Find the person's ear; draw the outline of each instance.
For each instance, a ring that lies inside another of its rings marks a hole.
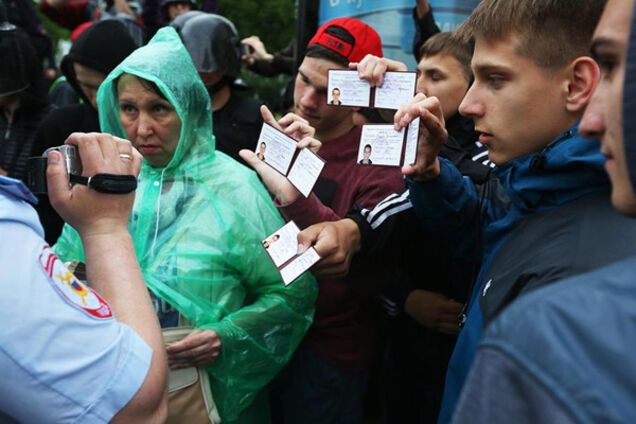
[[[593,94],[600,78],[600,70],[598,64],[591,57],[583,56],[573,61],[570,67],[569,83],[567,88],[566,105],[567,110],[572,113],[583,113]]]

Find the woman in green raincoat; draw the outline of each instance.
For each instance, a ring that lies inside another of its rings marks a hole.
[[[289,359],[311,323],[316,292],[315,281],[308,273],[286,288],[260,241],[285,224],[254,173],[216,150],[211,128],[211,108],[208,94],[176,32],[171,28],[163,28],[148,45],[135,51],[112,72],[100,87],[98,94],[100,124],[103,131],[129,139],[144,157],[129,227],[147,286],[157,298],[173,307],[197,329],[185,340],[168,348],[170,367],[198,365],[207,367],[211,380],[212,392],[223,422],[268,422],[265,387]],[[54,248],[62,260],[84,259],[78,234],[68,224]]]

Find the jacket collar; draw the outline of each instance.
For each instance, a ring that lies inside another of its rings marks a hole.
[[[514,206],[525,212],[540,211],[564,204],[583,196],[610,190],[609,181],[604,168],[605,159],[600,152],[600,142],[587,140],[578,134],[578,124],[558,136],[540,152],[531,154],[515,160],[494,170],[495,174],[501,181]]]

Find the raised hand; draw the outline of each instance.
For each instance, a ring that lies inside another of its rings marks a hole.
[[[300,196],[300,192],[291,184],[287,178],[258,158],[255,153],[246,149],[242,149],[239,153],[242,159],[258,173],[269,192],[274,196],[277,203],[281,206],[286,206],[292,203]],[[297,115],[290,113],[277,121],[273,115],[266,106],[261,106],[261,113],[265,122],[282,131],[297,141],[297,148],[300,149],[307,147],[315,153],[321,148],[321,143],[313,137],[315,130],[307,121]]]
[[[402,173],[418,181],[427,181],[439,177],[440,169],[438,154],[448,137],[441,105],[437,97],[428,97],[419,92],[410,102],[400,108],[394,117],[395,130],[399,130],[405,127],[416,118],[421,118],[419,130],[417,156],[415,164],[402,166]]]

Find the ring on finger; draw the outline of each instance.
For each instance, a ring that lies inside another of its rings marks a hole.
[[[121,159],[128,160],[132,160],[132,155],[124,153],[120,153],[119,155]]]

